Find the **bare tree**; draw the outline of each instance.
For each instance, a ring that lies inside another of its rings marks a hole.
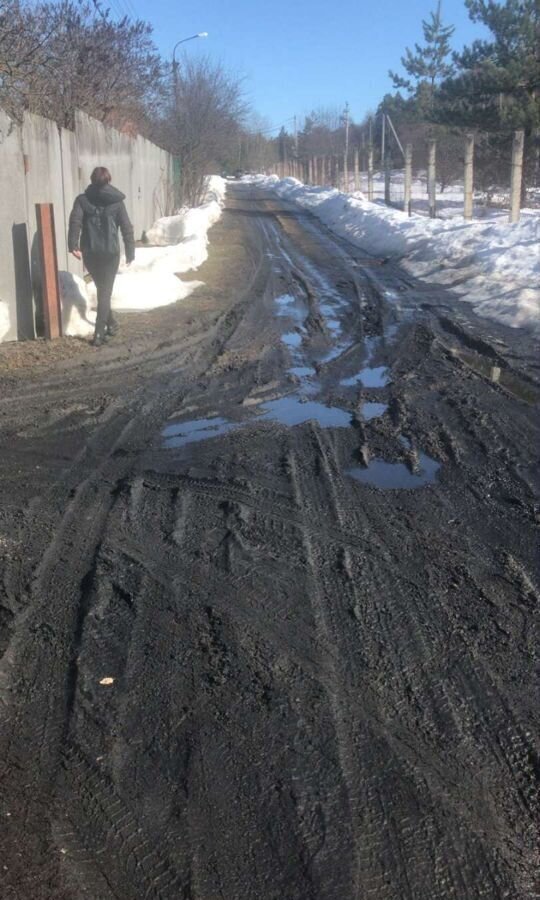
[[[56,26],[48,20],[43,10],[33,12],[18,0],[0,0],[0,105],[13,119],[20,120],[24,111],[28,106],[30,97],[38,104],[46,92],[46,87],[39,75],[52,61],[50,42]]]
[[[221,170],[226,162],[234,153],[247,109],[243,96],[240,80],[226,71],[222,65],[205,58],[194,60],[183,58],[171,93],[170,112],[164,125],[165,139],[167,144],[179,158],[181,175],[181,203],[195,206],[200,203],[203,195],[205,175],[214,170]]]
[[[41,3],[35,6],[23,5],[17,0],[0,0],[0,101],[7,111],[19,117],[24,108],[55,120],[61,126],[72,127],[75,109],[81,109],[99,120],[121,127],[131,127],[138,131],[146,119],[148,110],[155,107],[163,75],[163,66],[151,38],[151,26],[141,21],[132,22],[126,18],[114,22],[107,12],[99,12],[92,4],[69,1]]]

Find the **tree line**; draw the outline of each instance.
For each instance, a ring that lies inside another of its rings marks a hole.
[[[451,41],[455,26],[444,22],[440,2],[427,20],[421,23],[422,39],[412,48],[404,48],[400,70],[388,72],[395,91],[384,96],[376,109],[367,113],[359,123],[350,122],[339,108],[317,109],[307,115],[297,135],[285,129],[272,142],[274,159],[307,161],[311,157],[325,156],[335,160],[343,159],[348,129],[349,147],[362,152],[373,146],[375,163],[381,165],[383,114],[389,117],[403,145],[413,143],[415,168],[425,168],[428,138],[437,138],[437,176],[443,188],[462,175],[464,133],[474,133],[476,186],[488,192],[494,185],[508,185],[513,132],[518,128],[525,131],[525,183],[540,186],[540,0],[464,0],[471,20],[484,26],[489,36],[474,41],[459,52],[452,50]],[[385,149],[390,165],[402,165],[401,151],[391,130],[387,127]]]
[[[476,139],[476,184],[481,188],[507,183],[512,133],[517,127],[525,130],[525,181],[540,184],[540,0],[464,0],[471,19],[485,26],[488,35],[457,52],[450,47],[455,27],[444,22],[440,3],[421,26],[422,38],[413,48],[405,48],[399,71],[389,71],[395,91],[383,97],[378,107],[357,123],[341,108],[316,108],[305,116],[299,129],[286,127],[276,137],[267,123],[249,112],[241,80],[210,59],[183,57],[177,69],[156,50],[150,25],[142,20],[114,19],[98,0],[51,0],[0,0],[0,106],[16,121],[28,110],[55,120],[61,127],[72,127],[76,108],[103,122],[131,134],[140,133],[172,152],[180,161],[182,201],[192,206],[200,200],[204,174],[210,171],[267,170],[277,161],[327,156],[336,169],[347,145],[352,149],[374,148],[375,162],[381,164],[383,114],[389,117],[403,143],[412,142],[416,169],[424,167],[427,138],[438,137],[437,170],[442,187],[461,175],[463,134],[473,131]],[[398,144],[389,130],[385,145],[391,164],[402,164]]]

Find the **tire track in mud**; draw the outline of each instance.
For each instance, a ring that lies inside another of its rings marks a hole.
[[[429,896],[433,898],[491,896],[498,888],[501,877],[493,861],[488,860],[473,831],[460,835],[460,827],[455,829],[454,838],[444,830],[437,809],[442,800],[448,813],[454,799],[449,797],[445,778],[433,771],[427,759],[408,751],[402,742],[412,739],[404,731],[400,738],[385,733],[383,706],[378,713],[377,697],[363,679],[358,680],[357,664],[344,639],[348,627],[339,618],[361,608],[362,603],[355,585],[352,562],[348,549],[338,561],[328,555],[327,548],[314,543],[305,535],[306,551],[313,576],[311,593],[316,620],[320,622],[325,644],[335,647],[337,651],[325,660],[333,667],[325,682],[333,712],[341,762],[347,786],[356,853],[352,897],[372,895],[383,900],[395,897],[394,878],[400,883],[400,897],[413,899],[423,895],[424,885],[430,883]],[[311,509],[311,515],[316,518],[323,509],[342,525],[341,499],[344,494],[338,466],[329,441],[315,428],[313,433],[326,477],[318,479],[319,508]],[[299,462],[291,462],[290,466],[298,504],[303,506],[312,489]],[[412,653],[411,663],[418,670],[420,660],[428,655],[424,651]],[[416,807],[416,825],[411,828],[411,814],[404,812],[412,801]],[[433,703],[440,713],[448,701],[441,692],[441,700]],[[378,636],[384,646],[385,627],[379,619]],[[346,575],[336,580],[336,568]],[[424,774],[419,777],[419,763],[424,764]],[[397,678],[406,677],[406,669],[397,673]],[[411,617],[411,635],[417,622]],[[409,684],[418,683],[418,677],[412,676]],[[362,698],[362,708],[358,709],[358,693]],[[388,646],[393,643],[393,635],[388,634]],[[399,628],[403,639],[408,629]]]
[[[119,400],[86,444],[64,478],[61,493],[55,486],[54,507],[62,517],[51,525],[49,542],[46,530],[36,572],[31,572],[29,559],[20,575],[20,587],[27,596],[26,606],[15,627],[8,654],[3,657],[1,677],[4,682],[2,744],[0,781],[6,805],[12,810],[21,804],[21,798],[10,797],[10,777],[17,783],[20,771],[27,772],[24,807],[26,852],[35,854],[36,861],[54,880],[55,854],[31,841],[32,830],[41,837],[55,791],[54,784],[60,763],[60,753],[70,729],[69,722],[77,690],[77,656],[94,583],[101,539],[118,496],[128,482],[133,460],[120,451],[123,446],[143,446],[146,435],[152,436],[165,411],[177,405],[178,387],[186,389],[182,378],[171,379],[172,362],[178,372],[178,353],[170,351],[158,354],[145,364],[153,376],[152,381],[123,403]],[[184,355],[184,364],[199,365],[198,377],[221,352],[242,319],[255,286],[265,280],[264,261],[260,255],[250,283],[240,295],[234,308],[224,313],[196,349]],[[42,499],[33,500],[27,513],[27,533],[40,514]],[[174,896],[170,893],[148,893],[149,897]],[[13,868],[17,871],[19,862],[6,856]],[[163,364],[162,356],[170,361],[155,373],[155,367]],[[89,472],[82,483],[79,479],[81,470]],[[21,886],[26,876],[20,871]],[[37,897],[32,888],[28,896]]]
[[[98,428],[83,455],[85,479],[75,465],[54,497],[39,570],[24,569],[33,600],[12,650],[11,684],[25,702],[9,701],[14,736],[9,765],[31,770],[29,759],[38,746],[44,763],[25,800],[27,822],[40,837],[26,849],[35,856],[21,882],[23,900],[126,900],[181,897],[260,898],[266,900],[448,900],[523,900],[534,897],[537,756],[528,724],[533,705],[519,694],[527,679],[522,648],[535,583],[523,542],[530,524],[523,511],[483,527],[484,510],[505,510],[501,500],[481,497],[501,458],[494,444],[499,433],[518,455],[529,433],[521,410],[516,413],[519,438],[507,426],[507,396],[487,415],[474,415],[486,401],[486,384],[455,369],[430,315],[404,326],[398,347],[382,346],[389,306],[362,271],[352,270],[343,241],[330,253],[327,235],[302,237],[290,216],[279,220],[272,200],[254,221],[260,266],[248,298],[176,364],[191,367],[187,378],[175,374],[175,349],[143,364],[151,380],[123,410],[121,403]],[[252,399],[290,392],[273,300],[284,289],[310,309],[304,341],[309,354],[324,292],[341,294],[348,349],[318,370],[321,396],[350,410],[355,427],[325,429],[312,422],[292,428],[251,418],[238,430],[177,451],[161,450],[158,434],[167,417],[222,415]],[[412,461],[418,445],[447,461],[442,479],[427,490],[385,492],[353,482],[343,473],[360,453]],[[384,388],[389,414],[370,423],[358,412],[366,390],[345,401],[337,381],[363,362],[362,341],[381,337],[381,362],[394,365],[392,384]],[[505,475],[509,493],[522,501],[513,475]],[[40,503],[28,515],[28,525],[39,521]],[[498,556],[504,528],[509,556]],[[398,441],[404,432],[412,438],[408,451]],[[52,841],[42,825],[52,820]],[[469,500],[472,481],[480,499]],[[60,608],[70,610],[61,627]]]

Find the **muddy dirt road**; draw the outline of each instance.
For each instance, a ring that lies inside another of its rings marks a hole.
[[[333,238],[314,219],[270,195],[240,185],[231,191],[223,219],[212,231],[211,257],[199,274],[207,285],[180,306],[123,319],[123,338],[101,351],[77,350],[67,359],[39,359],[30,371],[0,366],[2,477],[0,621],[0,886],[1,900],[459,900],[537,897],[538,734],[533,671],[539,593],[536,566],[539,349],[527,336],[478,319],[439,289],[418,285],[397,268]]]

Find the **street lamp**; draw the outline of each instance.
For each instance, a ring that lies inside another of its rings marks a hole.
[[[186,42],[195,39],[208,37],[208,32],[200,32],[187,38],[179,40],[175,45],[173,49],[172,58],[173,84],[174,104],[174,110],[175,122],[174,127],[177,140],[177,155],[178,153],[178,141],[179,119],[179,96],[178,73],[179,64],[176,58],[176,51],[177,47]],[[181,202],[182,192],[180,186],[178,197]],[[180,179],[178,176],[178,185],[180,185]],[[174,160],[178,161],[176,156]]]
[[[173,60],[172,64],[173,68],[173,77],[175,97],[177,96],[178,76],[178,68],[179,64],[175,56],[177,47],[181,44],[194,39],[200,38],[204,38],[208,37],[208,32],[201,32],[184,39],[179,40],[175,45],[173,49],[173,55],[172,53]]]

